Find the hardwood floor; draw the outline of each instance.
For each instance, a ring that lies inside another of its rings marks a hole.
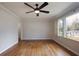
[[[64,48],[54,42],[55,41],[49,40],[37,40],[39,41],[33,40],[35,41],[21,41],[14,47],[13,47],[2,54],[0,55],[5,56],[70,56],[71,54],[67,52]]]

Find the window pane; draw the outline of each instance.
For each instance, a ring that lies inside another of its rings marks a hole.
[[[62,19],[59,19],[58,22],[58,36],[63,36],[63,23]]]
[[[67,38],[69,38],[75,40],[79,40],[78,37],[79,39],[79,13],[77,13],[68,17],[66,17],[66,25],[67,29],[66,34]]]

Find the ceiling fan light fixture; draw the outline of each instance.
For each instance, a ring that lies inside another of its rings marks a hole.
[[[38,12],[39,14],[39,10],[35,10],[36,15]]]
[[[49,11],[43,10],[41,9],[48,5],[48,2],[44,2],[40,7],[39,4],[35,4],[36,8],[33,7],[27,3],[23,3],[33,9],[33,11],[25,12],[27,13],[31,13],[33,12],[37,15],[35,16],[39,16],[39,14],[40,12],[45,13],[47,13],[48,15]]]

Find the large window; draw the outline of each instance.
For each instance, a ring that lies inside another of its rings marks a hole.
[[[64,18],[64,19],[61,20],[61,18],[58,22],[58,35],[61,36],[71,39],[76,40],[78,41],[79,39],[78,40],[79,36],[79,13],[75,13],[75,14],[69,16]]]

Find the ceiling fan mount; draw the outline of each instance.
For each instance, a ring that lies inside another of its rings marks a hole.
[[[38,4],[34,4],[37,6],[38,8]]]
[[[35,12],[36,16],[39,16],[39,12],[45,13],[49,13],[49,11],[41,10],[43,8],[48,5],[48,2],[44,2],[40,7],[39,4],[35,4],[36,8],[33,7],[27,3],[23,3],[33,9],[33,11],[26,12],[26,13],[30,13]],[[39,6],[39,7],[38,8],[38,6]]]

